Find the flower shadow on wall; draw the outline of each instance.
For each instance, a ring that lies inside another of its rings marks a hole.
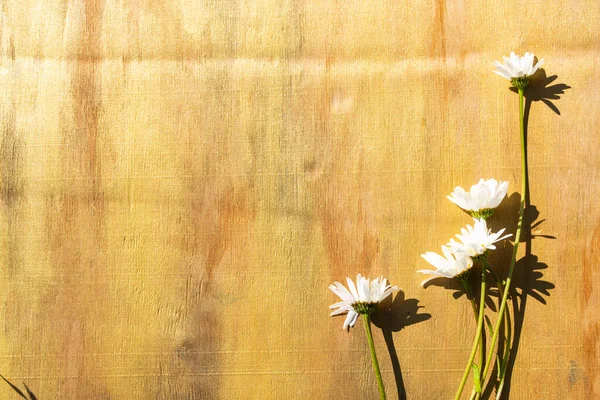
[[[532,76],[529,84],[525,91],[524,95],[526,100],[524,114],[525,128],[526,134],[527,132],[528,118],[532,102],[536,102],[540,101],[547,105],[552,111],[558,115],[561,115],[560,111],[556,105],[550,100],[559,100],[560,96],[564,94],[565,90],[571,89],[571,87],[563,83],[550,85],[558,79],[557,75],[547,76],[546,71],[542,68],[541,68]],[[510,90],[516,93],[517,89],[511,86]]]
[[[548,265],[540,261],[536,255],[532,254],[532,239],[540,239],[553,240],[557,237],[541,232],[541,226],[545,220],[539,218],[539,212],[535,206],[527,203],[524,215],[523,230],[520,241],[525,244],[525,255],[516,262],[510,298],[512,305],[513,331],[510,354],[505,375],[505,381],[501,399],[509,399],[512,372],[518,351],[527,303],[529,296],[545,306],[552,289],[556,288],[554,284],[544,279],[543,270],[547,269]],[[508,227],[505,233],[513,234],[510,238],[514,238],[521,198],[520,194],[513,192],[497,209],[494,217],[490,218],[490,226],[493,232],[503,227]],[[512,255],[514,245],[507,240],[489,255],[489,262],[496,270],[498,276],[506,276]],[[426,283],[424,287],[437,286],[453,291],[453,297],[457,299],[465,295],[465,291],[456,279],[436,279]],[[502,294],[495,285],[486,293],[485,306],[496,313]],[[496,387],[489,384],[481,398],[492,398],[491,393]],[[479,302],[480,295],[476,284],[471,283],[476,301]],[[504,352],[504,343],[499,342],[499,354]],[[477,274],[472,274],[471,280],[475,280]],[[492,370],[492,376],[496,375],[496,370]]]
[[[399,399],[406,400],[406,393],[400,364],[393,339],[393,333],[398,332],[408,326],[416,324],[430,319],[431,315],[427,313],[419,313],[419,310],[425,306],[419,306],[419,300],[414,298],[406,299],[403,291],[399,291],[392,302],[391,297],[386,299],[380,304],[378,312],[373,314],[372,320],[373,324],[382,330],[384,338],[391,360]]]
[[[555,288],[554,284],[544,280],[542,270],[547,269],[548,265],[539,261],[536,255],[531,254],[531,240],[535,238],[542,239],[558,239],[554,236],[542,233],[541,226],[546,219],[538,220],[539,212],[535,206],[529,205],[525,210],[523,231],[520,242],[525,243],[526,253],[524,257],[517,261],[513,283],[515,290],[517,289],[525,295],[530,296],[543,304],[547,303],[545,298],[550,296],[549,290]],[[517,217],[521,196],[517,193],[513,193],[498,207],[495,217],[491,218],[489,223],[492,230],[497,230],[501,227],[507,227],[505,233],[510,234],[514,237],[517,221]],[[490,254],[490,263],[498,272],[498,276],[505,276],[514,246],[507,240]],[[437,286],[454,291],[453,296],[456,300],[466,294],[463,288],[455,279],[438,279],[426,283],[424,287]],[[496,300],[499,296],[496,286],[487,293],[486,304],[493,312],[497,311]],[[472,285],[476,296],[478,296],[476,285]]]
[[[540,214],[536,206],[532,205],[527,200],[524,214],[523,231],[520,242],[525,244],[525,255],[516,262],[511,292],[512,310],[514,322],[514,329],[511,347],[512,347],[505,374],[505,381],[501,399],[509,399],[512,373],[519,347],[527,303],[529,296],[541,304],[546,305],[551,290],[555,288],[554,284],[544,279],[543,270],[547,269],[548,265],[540,261],[537,256],[532,253],[533,239],[544,240],[556,240],[554,235],[542,233],[542,225],[545,220],[539,218]],[[514,218],[522,197],[518,193],[514,193],[509,198],[504,207],[499,210],[497,223],[503,226],[510,226],[513,230],[516,225],[516,220],[510,221],[509,218]],[[512,254],[513,246],[508,243],[497,252],[493,261],[497,266],[506,266]],[[489,396],[494,389],[493,385],[489,385],[482,397]],[[500,351],[503,351],[503,346],[500,342]],[[491,295],[499,296],[497,291]]]

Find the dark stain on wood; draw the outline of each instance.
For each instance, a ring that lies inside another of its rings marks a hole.
[[[376,263],[379,253],[379,241],[375,225],[372,205],[370,201],[367,172],[364,171],[364,164],[360,149],[351,145],[357,139],[352,136],[346,122],[334,123],[331,117],[331,94],[336,91],[326,87],[323,106],[318,111],[323,118],[321,135],[323,143],[331,142],[318,157],[322,160],[313,162],[323,165],[323,171],[315,182],[314,202],[321,225],[326,252],[328,257],[331,279],[339,281],[350,275],[354,280],[357,271],[367,276]],[[344,146],[338,146],[330,136],[340,137]]]
[[[40,352],[53,352],[65,354],[61,367],[63,373],[70,377],[64,381],[61,392],[70,398],[108,398],[109,389],[103,386],[94,377],[98,372],[95,365],[85,361],[85,355],[94,352],[98,329],[92,322],[104,320],[103,313],[109,312],[107,293],[107,282],[98,277],[104,264],[105,231],[104,220],[104,199],[101,176],[99,119],[101,111],[98,66],[95,62],[88,63],[80,60],[75,63],[72,73],[70,92],[71,99],[61,111],[62,140],[64,157],[56,172],[61,181],[60,186],[44,198],[47,242],[56,280],[43,288],[42,301],[46,303],[45,314],[37,317],[44,324],[39,331],[54,333],[40,339]],[[85,15],[74,15],[85,20],[85,28],[78,39],[74,53],[83,58],[100,56],[100,36],[103,10],[101,1],[87,1],[84,6]]]
[[[435,22],[434,26],[436,30],[434,35],[433,50],[432,48],[433,53],[432,56],[436,57],[440,57],[446,62],[447,51],[446,46],[446,21],[445,23],[447,13],[446,2],[445,0],[436,0],[435,17]]]
[[[6,274],[10,282],[14,279],[18,280],[19,273],[22,269],[23,256],[22,245],[24,239],[22,225],[23,218],[22,211],[22,201],[24,197],[24,189],[22,176],[23,156],[23,143],[17,132],[16,124],[17,112],[14,102],[14,93],[10,93],[11,99],[7,108],[3,114],[4,124],[2,135],[2,142],[0,146],[0,193],[1,211],[6,222],[6,257],[7,261]],[[28,334],[31,328],[21,322],[28,313],[29,307],[25,306],[19,301],[6,301],[6,327],[4,333],[8,343],[21,343],[20,338]],[[7,288],[6,299],[19,299],[21,286],[11,283]],[[17,357],[11,358],[9,362],[12,368],[22,368]]]
[[[589,398],[600,398],[600,315],[597,313],[600,308],[600,287],[598,283],[600,279],[600,220],[596,223],[596,228],[584,251],[583,264],[582,295],[582,317],[584,348],[586,370],[588,374],[586,378],[586,391]]]
[[[17,269],[20,262],[19,252],[21,237],[19,233],[20,207],[21,200],[24,194],[24,189],[21,177],[22,173],[23,156],[22,152],[23,147],[22,138],[16,133],[16,109],[12,105],[5,117],[5,125],[2,134],[2,142],[0,146],[0,199],[2,203],[2,209],[7,222],[8,238],[8,271],[11,273]]]
[[[219,282],[215,278],[215,273],[226,266],[221,265],[227,255],[237,268],[243,268],[244,261],[236,258],[237,253],[246,253],[248,226],[255,217],[251,201],[254,168],[248,171],[248,179],[235,179],[228,176],[223,167],[234,165],[239,156],[234,141],[223,140],[231,135],[233,122],[227,122],[236,117],[229,114],[235,106],[229,97],[231,76],[228,71],[223,71],[214,78],[214,86],[200,104],[183,103],[178,106],[173,105],[175,112],[183,117],[179,119],[180,129],[186,137],[189,147],[183,160],[187,186],[184,202],[184,212],[181,216],[180,227],[185,233],[181,246],[185,256],[181,261],[181,269],[190,275],[185,291],[186,315],[184,338],[174,344],[174,352],[177,356],[177,361],[170,365],[171,369],[182,373],[170,378],[168,387],[163,388],[159,395],[171,398],[198,398],[207,399],[218,398],[221,384],[219,352],[223,329],[219,312]],[[213,124],[218,118],[205,119],[204,115],[223,113],[222,124]],[[189,112],[189,107],[200,108],[194,112]],[[212,143],[212,147],[206,148],[207,143]],[[172,388],[179,388],[176,394]]]
[[[370,217],[370,205],[367,199],[359,195],[359,191],[355,192],[358,197],[352,198],[348,202],[340,200],[340,193],[348,193],[352,190],[334,186],[325,188],[325,205],[319,209],[325,244],[331,268],[330,272],[331,278],[337,280],[344,279],[348,274],[352,275],[358,271],[365,275],[373,268],[379,253],[379,240],[373,225],[373,221]]]

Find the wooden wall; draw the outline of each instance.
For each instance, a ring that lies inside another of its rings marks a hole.
[[[453,396],[471,344],[475,324],[464,296],[454,300],[458,287],[440,282],[422,290],[417,270],[427,267],[419,255],[446,242],[469,218],[444,198],[456,185],[469,186],[482,177],[510,180],[510,195],[492,221],[493,227],[514,229],[520,183],[517,98],[505,80],[491,73],[491,62],[512,51],[532,51],[547,62],[529,97],[530,225],[535,225],[522,251],[517,273],[519,346],[511,381],[511,399],[600,399],[600,113],[600,2],[591,0],[549,1],[255,0],[0,0],[0,372],[19,386],[24,381],[40,399],[375,399],[376,388],[363,329],[343,332],[341,319],[330,319],[327,306],[337,300],[326,285],[347,276],[384,274],[403,290],[378,318],[381,328],[373,331],[390,399],[402,385],[410,399],[445,399]],[[510,242],[494,253],[493,263],[500,268],[510,255]],[[16,399],[7,386],[0,386],[0,399]],[[403,376],[396,386],[394,368]]]

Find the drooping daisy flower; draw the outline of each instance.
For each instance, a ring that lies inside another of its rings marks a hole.
[[[529,77],[535,73],[543,63],[544,59],[539,60],[535,65],[533,65],[534,59],[534,53],[527,53],[522,57],[517,56],[513,51],[509,57],[503,57],[504,62],[494,61],[493,63],[496,68],[493,72],[503,77],[511,82],[515,87],[523,89],[529,84]]]
[[[460,240],[460,244],[453,239],[451,239],[447,246],[458,256],[471,257],[477,259],[488,251],[496,249],[494,243],[498,242],[513,235],[510,234],[500,237],[505,230],[504,228],[493,234],[490,229],[487,228],[486,220],[482,218],[480,219],[476,219],[473,226],[468,225],[464,228],[461,229],[461,234],[457,234],[456,237]]]
[[[387,280],[383,276],[372,281],[358,274],[356,284],[349,278],[347,278],[348,289],[338,281],[328,287],[343,301],[331,305],[330,309],[339,308],[332,312],[331,316],[348,313],[343,325],[343,330],[354,325],[359,315],[364,314],[371,314],[376,308],[378,303],[387,297],[394,291],[398,290],[397,286],[388,285]]]
[[[475,218],[487,218],[493,214],[494,210],[502,201],[507,194],[508,186],[508,181],[503,181],[499,182],[494,179],[485,180],[481,178],[478,183],[472,186],[469,192],[465,191],[462,187],[457,186],[451,194],[447,198],[458,206],[466,211]]]
[[[422,281],[421,286],[433,279],[440,277],[451,278],[465,276],[465,272],[469,270],[473,265],[473,260],[469,257],[455,255],[447,246],[441,246],[444,257],[434,252],[427,252],[420,256],[437,269],[433,270],[422,270],[416,271],[420,273],[434,275]]]

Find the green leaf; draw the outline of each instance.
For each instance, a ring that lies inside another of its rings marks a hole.
[[[484,315],[485,320],[487,324],[489,330],[489,334],[492,335],[493,335],[493,328],[490,320],[488,316],[486,315]]]
[[[474,362],[471,366],[473,373],[474,378],[473,379],[476,393],[481,393],[482,391],[479,367]]]

